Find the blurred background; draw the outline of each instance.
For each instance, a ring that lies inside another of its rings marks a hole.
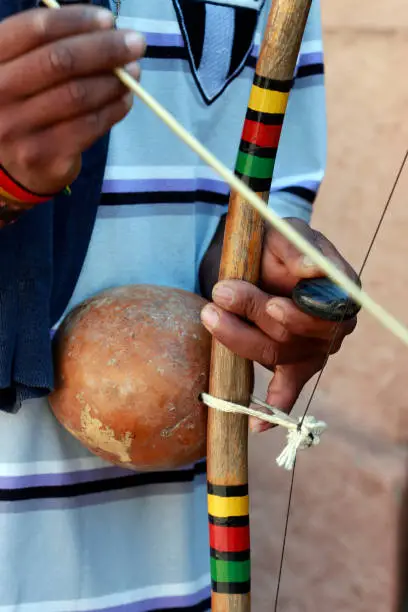
[[[280,592],[278,612],[399,612],[404,609],[408,534],[406,527],[407,492],[408,372],[408,351],[369,317],[362,313],[357,331],[346,343],[341,354],[330,361],[310,410],[311,414],[328,422],[329,428],[320,446],[301,454],[297,467]],[[408,0],[322,0],[323,9],[329,137],[327,174],[316,205],[314,225],[326,234],[357,269],[361,265],[408,146]],[[259,612],[273,612],[291,476],[276,467],[275,458],[285,443],[283,431],[275,431],[250,437],[250,479],[252,494],[253,609]],[[396,192],[363,276],[363,282],[368,292],[395,315],[408,323],[408,166]],[[258,393],[265,387],[266,373],[258,371]],[[310,386],[296,408],[300,412],[310,394]]]

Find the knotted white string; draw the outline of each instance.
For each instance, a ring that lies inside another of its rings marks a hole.
[[[283,427],[287,429],[287,443],[281,454],[277,457],[276,461],[279,466],[289,471],[293,470],[298,451],[306,449],[319,444],[321,436],[327,428],[327,423],[318,420],[312,416],[301,417],[295,419],[276,408],[254,397],[250,398],[252,402],[268,410],[269,414],[261,411],[246,407],[202,393],[201,397],[202,401],[209,407],[222,412],[236,414],[240,414],[255,417],[266,422]]]

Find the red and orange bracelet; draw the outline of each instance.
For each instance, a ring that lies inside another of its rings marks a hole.
[[[34,205],[46,202],[51,199],[54,195],[37,194],[29,190],[23,186],[10,175],[0,163],[0,196],[7,200],[21,204],[23,208],[30,208],[30,205]]]
[[[46,202],[53,198],[57,194],[38,194],[27,189],[11,176],[0,163],[0,228],[15,222],[25,211],[29,210],[36,205]],[[68,186],[63,192],[68,194],[71,193]]]

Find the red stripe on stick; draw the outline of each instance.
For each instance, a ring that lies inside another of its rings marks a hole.
[[[209,527],[210,535],[210,547],[221,552],[239,552],[247,550],[250,548],[250,541],[249,526],[239,527],[232,527],[218,526],[210,523]]]
[[[282,125],[268,125],[247,119],[244,124],[242,139],[246,141],[257,145],[261,147],[266,147],[277,148],[278,146],[282,129]]]

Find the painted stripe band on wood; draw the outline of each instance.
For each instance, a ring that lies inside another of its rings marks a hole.
[[[275,158],[263,158],[259,156],[245,153],[239,150],[236,165],[236,171],[243,175],[253,178],[262,179],[272,178],[275,162]]]
[[[250,547],[250,538],[249,523],[245,526],[225,526],[215,525],[210,523],[209,527],[210,547],[217,551],[234,553],[247,551]]]
[[[268,114],[253,110],[250,108],[248,108],[246,114],[246,120],[249,120],[266,125],[278,125],[282,126],[284,119],[284,114],[280,113],[270,113]]]
[[[214,558],[223,560],[228,561],[244,561],[250,559],[250,549],[242,551],[234,552],[225,552],[217,550],[210,548],[210,556],[214,557]]]
[[[216,517],[209,514],[208,519],[210,524],[219,526],[224,527],[246,527],[249,523],[249,515],[238,516],[222,517]]]
[[[208,497],[208,511],[210,515],[221,518],[245,516],[249,514],[249,500],[248,496],[236,497],[221,497],[209,494]]]
[[[250,569],[251,565],[250,560],[242,561],[228,561],[212,558],[210,560],[210,565],[211,577],[214,582],[244,583],[250,581]]]
[[[247,119],[244,124],[242,136],[242,140],[246,142],[255,144],[261,147],[276,148],[278,147],[279,142],[282,130],[282,125],[266,125],[260,122]]]
[[[258,145],[253,143],[249,143],[242,139],[239,147],[239,151],[243,153],[263,158],[276,158],[277,149],[273,147],[261,147]]]
[[[220,594],[228,594],[232,595],[234,594],[241,595],[248,594],[249,596],[251,585],[250,581],[244,582],[231,583],[227,582],[217,582],[212,579],[212,592]]]
[[[249,177],[240,173],[236,171],[236,175],[249,187],[254,191],[259,194],[263,194],[267,192],[269,193],[271,187],[272,177],[260,179],[253,177]]]
[[[255,73],[253,83],[254,85],[263,89],[266,89],[283,93],[289,93],[293,85],[294,80],[278,80],[265,77]]]
[[[207,484],[207,490],[208,494],[214,495],[220,497],[234,497],[247,496],[249,492],[249,488],[247,483],[238,485],[216,485],[209,482]]]
[[[263,113],[279,113],[283,114],[285,113],[288,101],[288,93],[284,93],[261,88],[254,85],[251,90],[249,106],[252,110]]]

